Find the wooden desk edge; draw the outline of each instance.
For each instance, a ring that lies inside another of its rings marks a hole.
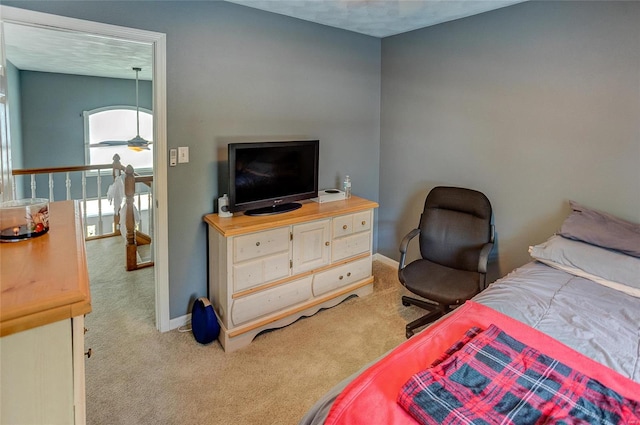
[[[80,205],[78,201],[73,201],[73,208],[75,223],[75,245],[78,258],[78,276],[80,283],[78,290],[65,296],[68,301],[61,305],[60,300],[41,303],[42,311],[25,311],[20,307],[16,308],[4,309],[0,323],[0,336],[5,336],[58,321],[86,314],[92,311],[89,279],[84,241],[84,235],[82,227]]]
[[[27,330],[52,323],[58,321],[67,319],[87,314],[92,310],[91,301],[83,301],[72,304],[65,305],[24,316],[2,321],[0,325],[0,336],[2,337]]]

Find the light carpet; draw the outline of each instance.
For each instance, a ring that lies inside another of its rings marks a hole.
[[[405,340],[405,324],[423,314],[418,308],[401,306],[400,296],[407,293],[397,280],[396,269],[378,261],[374,262],[374,292],[365,298],[353,297],[336,306],[282,328],[260,334],[249,346],[233,353],[225,353],[217,341],[206,346],[196,342],[191,332],[172,331],[160,334],[155,328],[155,312],[153,268],[129,272],[124,271],[124,247],[119,237],[87,242],[93,311],[86,317],[86,346],[94,351],[86,363],[87,423],[91,425],[105,424],[296,424],[310,407],[329,389],[387,351]]]

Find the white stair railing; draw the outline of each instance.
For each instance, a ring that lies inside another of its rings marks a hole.
[[[13,192],[16,199],[17,187],[21,185],[30,191],[30,198],[45,197],[51,202],[63,197],[67,200],[77,199],[81,201],[83,218],[85,225],[85,238],[90,239],[100,237],[107,237],[121,234],[118,225],[119,220],[117,208],[109,206],[103,190],[103,177],[108,174],[115,178],[121,171],[115,172],[116,162],[111,164],[28,169],[13,169],[14,183]],[[152,176],[136,176],[136,194],[138,211],[142,212],[146,209],[149,218],[144,220],[146,233],[152,235],[152,197],[151,188]],[[38,175],[47,176],[46,185],[49,191],[46,195],[38,192]],[[64,182],[64,192],[56,191],[55,180],[58,175]],[[79,183],[80,187],[79,193],[74,193],[74,185]],[[141,201],[147,196],[146,202]],[[105,228],[105,223],[111,224]],[[118,159],[117,166],[121,167]],[[108,179],[110,185],[112,180]],[[28,182],[28,186],[24,183]]]

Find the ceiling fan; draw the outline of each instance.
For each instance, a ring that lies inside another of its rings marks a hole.
[[[117,146],[121,145],[126,146],[130,149],[137,151],[145,150],[149,150],[149,146],[152,142],[146,140],[140,136],[139,104],[139,90],[138,86],[139,82],[138,77],[139,73],[142,69],[138,67],[131,68],[136,72],[136,136],[127,141],[117,141],[113,140],[109,141],[103,141],[89,145],[91,147]]]

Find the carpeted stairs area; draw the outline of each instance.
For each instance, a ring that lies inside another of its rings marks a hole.
[[[153,267],[130,272],[124,271],[124,247],[119,237],[87,242],[93,310],[86,318],[86,348],[92,348],[94,354],[86,362],[87,423],[91,425],[142,424],[247,424],[276,425],[297,424],[304,414],[326,391],[370,362],[405,340],[404,324],[423,314],[417,307],[402,307],[400,296],[407,293],[397,280],[396,269],[379,261],[374,262],[374,293],[363,298],[353,297],[336,306],[282,328],[260,334],[248,347],[232,353],[225,353],[217,341],[207,345],[197,343],[191,332],[172,331],[160,334],[155,328],[155,312]]]

